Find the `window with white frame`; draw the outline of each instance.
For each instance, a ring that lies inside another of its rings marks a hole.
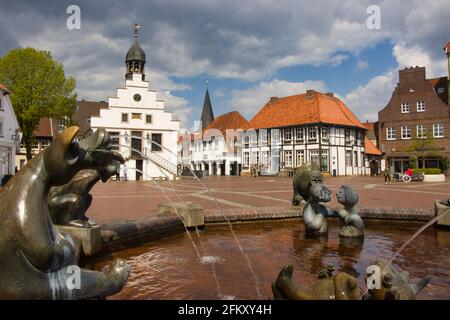
[[[344,132],[345,140],[346,142],[350,141],[350,129],[345,129]]]
[[[401,113],[409,113],[410,111],[409,103],[405,102],[407,103],[401,103]]]
[[[256,151],[252,153],[252,158],[251,160],[252,164],[259,164],[259,151]]]
[[[345,160],[346,166],[352,166],[352,154],[350,150],[346,150],[345,156]]]
[[[395,140],[396,138],[396,132],[395,128],[391,127],[387,127],[389,128],[386,128],[386,139],[389,140]]]
[[[293,165],[292,161],[293,159],[293,154],[292,150],[285,150],[284,153],[284,159],[285,167],[292,167]]]
[[[443,87],[439,87],[437,91],[438,94],[443,94],[445,92],[445,88]]]
[[[219,149],[219,140],[216,138],[214,138],[215,150]]]
[[[401,138],[404,139],[411,139],[411,128],[406,126],[402,126],[401,129]]]
[[[292,139],[292,129],[286,129],[285,132],[285,141],[291,141]]]
[[[304,150],[296,150],[296,165],[297,167],[302,165],[304,162]]]
[[[319,150],[310,150],[309,153],[310,162],[318,167],[320,165]]]
[[[280,140],[280,130],[278,129],[273,129],[272,132],[272,139],[275,143],[276,142]]]
[[[249,144],[250,138],[248,134],[247,133],[244,137],[244,148],[249,148]]]
[[[299,141],[303,141],[304,139],[304,129],[306,128],[300,127],[302,128],[297,128],[296,131],[296,140]]]
[[[265,129],[263,129],[259,131],[260,135],[260,139],[262,143],[267,143],[267,137],[268,139],[267,130]]]
[[[417,112],[424,112],[425,110],[425,102],[423,101],[417,101]]]
[[[317,128],[315,127],[309,127],[309,134],[308,136],[309,140],[317,140]]]
[[[328,140],[328,128],[324,127],[322,127],[321,130],[321,136],[322,140]]]
[[[329,155],[328,150],[322,150],[321,153],[321,170],[324,171],[329,171]]]
[[[245,166],[249,166],[250,163],[249,152],[244,152],[243,155],[243,165]]]
[[[422,139],[428,138],[427,137],[427,129],[425,125],[417,125],[417,138]]]
[[[441,138],[444,137],[444,129],[443,124],[433,124],[433,137],[437,138]]]
[[[261,156],[261,164],[265,166],[268,166],[269,162],[269,151],[262,151]]]

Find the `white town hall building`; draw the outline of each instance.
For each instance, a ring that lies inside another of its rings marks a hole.
[[[145,80],[144,66],[146,61],[145,53],[139,45],[137,39],[138,26],[136,24],[135,33],[135,41],[127,53],[125,62],[126,66],[125,87],[117,89],[117,97],[110,97],[108,101],[108,108],[101,109],[99,116],[90,117],[90,124],[92,129],[103,127],[109,132],[113,148],[119,151],[126,160],[126,171],[129,180],[148,180],[156,178],[166,178],[173,179],[177,174],[177,141],[180,124],[178,120],[173,120],[171,112],[164,111],[164,101],[158,100],[156,91],[150,88],[149,82]],[[121,176],[124,171],[124,166],[121,166]]]

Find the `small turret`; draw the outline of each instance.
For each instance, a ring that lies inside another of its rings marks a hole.
[[[145,53],[138,43],[138,31],[140,28],[140,24],[134,24],[134,37],[135,39],[133,44],[126,54],[125,64],[126,64],[126,80],[132,80],[132,74],[142,74],[142,80],[145,80],[144,68],[146,60],[146,56]]]

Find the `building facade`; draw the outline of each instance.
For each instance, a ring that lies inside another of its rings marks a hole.
[[[13,107],[9,98],[9,91],[5,85],[0,84],[0,183],[5,175],[13,175],[15,172],[15,158],[16,152],[19,148],[20,139],[19,126]]]
[[[286,171],[292,172],[294,168],[299,166],[306,162],[312,163],[323,172],[336,176],[347,175],[364,175],[370,173],[369,159],[365,147],[366,140],[365,135],[366,129],[363,125],[343,103],[331,93],[324,94],[310,89],[306,93],[282,98],[272,97],[268,103],[250,120],[242,137],[242,174],[250,174],[252,167],[257,167],[261,175],[275,175]],[[373,146],[373,150],[378,153],[377,147]]]
[[[137,39],[137,29],[134,43],[127,53],[125,62],[126,66],[125,87],[117,89],[117,95],[108,99],[108,108],[99,109],[99,115],[89,117],[90,125],[92,129],[103,127],[109,132],[113,147],[123,155],[126,160],[125,166],[121,166],[121,173],[127,172],[128,180],[147,180],[157,178],[166,178],[173,179],[177,174],[177,139],[180,126],[179,121],[172,118],[172,113],[165,111],[163,101],[157,99],[156,91],[151,89],[145,78],[144,68],[145,64],[145,53],[139,45]]]
[[[399,71],[399,81],[388,104],[378,113],[379,121],[379,133],[380,147],[386,158],[386,164],[393,172],[403,172],[410,167],[446,169],[446,163],[450,156],[450,130],[449,83],[449,78],[445,77],[430,79],[426,79],[426,71],[424,67],[411,67]]]
[[[219,176],[240,175],[241,169],[241,153],[239,141],[239,134],[242,130],[241,128],[248,123],[239,112],[234,111],[219,116],[203,130],[203,134],[195,134],[191,135],[191,144],[190,165],[192,169],[206,171],[208,175]]]

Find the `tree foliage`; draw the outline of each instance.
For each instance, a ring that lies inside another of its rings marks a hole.
[[[76,106],[76,94],[74,93],[76,82],[73,77],[66,77],[64,71],[62,63],[55,61],[50,52],[38,50],[33,48],[21,48],[12,50],[0,59],[0,82],[5,83],[11,91],[10,98],[23,135],[23,142],[26,147],[28,160],[32,157],[31,150],[34,138],[34,132],[37,128],[41,118],[46,117],[57,119],[63,119],[71,116]]]

